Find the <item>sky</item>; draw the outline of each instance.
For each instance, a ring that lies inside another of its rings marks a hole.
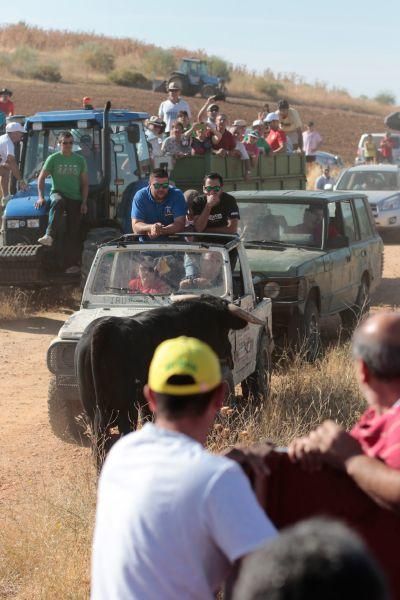
[[[92,32],[114,37],[130,37],[164,47],[179,46],[192,50],[203,49],[209,54],[215,54],[234,64],[243,65],[260,72],[267,68],[276,73],[297,73],[310,83],[317,81],[326,82],[329,87],[345,88],[354,96],[365,95],[372,97],[383,91],[388,91],[395,95],[400,105],[400,83],[398,58],[400,54],[400,37],[399,32],[400,2],[396,0],[324,0],[286,0],[281,4],[275,0],[251,0],[246,3],[206,0],[199,2],[176,0],[152,0],[146,3],[141,0],[57,0],[41,0],[37,3],[30,0],[17,0],[1,5],[1,23],[8,24],[23,20],[28,24],[45,28]]]

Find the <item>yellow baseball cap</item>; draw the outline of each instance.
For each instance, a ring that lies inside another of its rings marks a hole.
[[[167,340],[161,343],[156,350],[150,365],[148,383],[150,389],[157,393],[180,396],[205,393],[215,388],[221,383],[222,377],[219,359],[209,345],[195,338],[183,336]],[[176,375],[183,375],[192,377],[194,383],[183,384],[171,383],[170,378]]]

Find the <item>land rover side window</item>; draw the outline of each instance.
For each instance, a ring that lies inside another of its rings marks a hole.
[[[344,235],[348,238],[349,242],[354,242],[357,238],[357,236],[352,207],[350,201],[342,201],[341,204],[342,220],[343,218]]]
[[[373,233],[370,219],[369,215],[364,199],[360,198],[356,198],[354,201],[357,215],[360,232],[361,238],[363,239],[371,237],[372,233]]]

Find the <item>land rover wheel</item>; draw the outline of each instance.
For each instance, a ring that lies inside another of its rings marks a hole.
[[[320,324],[320,316],[317,304],[313,296],[311,296],[307,301],[303,315],[299,315],[296,334],[297,339],[296,344],[297,349],[304,357],[309,362],[314,362],[320,353],[321,347]]]
[[[71,443],[77,443],[83,446],[89,445],[89,439],[85,434],[86,428],[84,422],[81,403],[79,397],[79,390],[75,387],[65,387],[57,385],[57,381],[56,377],[52,377],[49,382],[48,395],[48,412],[49,420],[53,433],[61,440]]]

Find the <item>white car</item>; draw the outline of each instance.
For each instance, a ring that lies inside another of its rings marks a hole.
[[[334,189],[340,191],[352,191],[359,190],[366,194],[374,217],[376,226],[380,230],[384,230],[396,228],[400,228],[400,166],[392,164],[368,164],[348,168],[341,173]]]
[[[357,149],[357,154],[355,160],[355,164],[358,165],[365,164],[364,148],[364,144],[369,133],[363,133],[360,138]],[[400,133],[395,133],[391,132],[391,137],[394,143],[393,152],[393,159],[394,163],[400,163]],[[386,134],[384,133],[371,133],[374,143],[379,151],[380,144]]]

